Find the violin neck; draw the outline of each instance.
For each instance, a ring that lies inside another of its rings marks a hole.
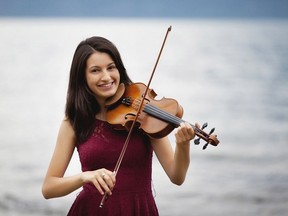
[[[162,110],[159,108],[148,103],[148,104],[145,105],[143,109],[144,112],[154,117],[163,121],[171,124],[175,126],[173,127],[179,127],[182,122],[186,122],[184,120],[178,117],[167,112]],[[195,126],[189,123],[195,131],[196,127]]]
[[[171,124],[174,125],[175,128],[179,126],[183,122],[187,122],[182,119],[167,112],[162,110],[159,108],[148,103],[144,106],[143,111],[152,116],[158,119]],[[194,125],[190,123],[189,123],[193,129],[195,133],[198,137],[203,139],[207,141],[208,139],[209,141],[209,135],[202,130],[198,128]],[[217,142],[216,146],[218,144]],[[215,139],[216,141],[216,136]],[[213,145],[215,145],[214,143]]]

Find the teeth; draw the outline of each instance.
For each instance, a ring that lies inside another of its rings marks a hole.
[[[106,87],[111,86],[113,84],[111,83],[106,83],[108,84],[103,84],[99,86]]]

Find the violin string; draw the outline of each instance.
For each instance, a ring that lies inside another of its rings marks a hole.
[[[156,107],[151,105],[152,104],[146,104],[144,107],[143,111],[147,111],[150,115],[151,114],[156,117],[162,117],[164,121],[165,120],[176,125],[181,125],[179,124],[183,121],[177,117],[167,113]]]
[[[183,122],[184,121],[176,116],[172,115],[171,114],[164,111],[148,103],[143,106],[143,111],[157,118],[162,117],[162,120],[167,121],[170,123],[172,123],[179,126],[181,122]],[[136,103],[132,103],[132,106],[137,110],[139,106],[139,104],[138,104],[140,99],[138,98],[137,98],[133,101]]]
[[[178,126],[179,126],[181,122],[185,122],[185,121],[178,117],[166,112],[162,110],[157,107],[150,104],[146,104],[144,107],[143,111],[145,111],[150,114],[151,114],[156,117],[162,117],[164,121],[166,121],[165,120]],[[196,127],[192,124],[189,123],[195,131],[196,132],[204,136],[206,135],[202,133],[204,132],[203,131]]]
[[[179,126],[181,122],[185,122],[185,121],[178,117],[164,111],[150,104],[147,104],[144,108],[144,112],[147,105],[147,112],[149,109],[150,114],[154,114],[157,118],[157,116],[160,116],[165,120],[169,122],[173,123],[178,126]],[[198,128],[193,125],[189,123],[195,131],[202,134],[202,131],[198,129]]]
[[[152,115],[157,118],[161,117],[161,119],[167,122],[172,123],[178,126],[179,126],[181,122],[185,122],[184,121],[176,116],[173,115],[162,110],[157,107],[154,106],[150,104],[146,104],[143,109],[143,111],[148,113],[148,114]],[[137,106],[134,106],[135,109],[138,109],[135,107],[138,107],[138,101],[139,102],[136,98],[135,100],[137,104]],[[193,125],[190,126],[194,127]]]

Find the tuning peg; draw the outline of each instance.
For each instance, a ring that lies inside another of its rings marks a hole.
[[[208,126],[208,123],[207,122],[203,124],[201,129],[203,130],[204,129]]]
[[[198,138],[194,140],[194,143],[195,145],[199,145],[200,143],[200,138]],[[205,123],[202,125],[201,130],[205,129],[208,125],[207,121],[206,123]]]
[[[212,128],[209,133],[210,136],[215,130],[215,128]]]
[[[194,140],[194,143],[195,145],[199,145],[200,143],[200,138],[198,138]]]
[[[207,142],[203,147],[202,149],[205,150],[207,147],[209,143]]]

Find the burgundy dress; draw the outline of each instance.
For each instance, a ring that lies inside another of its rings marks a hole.
[[[142,134],[140,131],[135,130],[131,138],[126,152],[119,170],[116,177],[116,184],[113,190],[112,195],[108,197],[102,208],[98,207],[103,197],[98,191],[93,184],[85,184],[73,204],[68,214],[71,216],[93,216],[97,215],[122,216],[145,216],[158,215],[158,211],[152,194],[151,185],[152,179],[151,175],[152,169],[152,148],[149,140],[147,136]],[[94,132],[88,140],[77,146],[82,169],[82,171],[90,171],[103,168],[113,171],[123,145],[127,136],[127,131],[115,131],[109,123],[100,120],[96,120],[96,126]]]

